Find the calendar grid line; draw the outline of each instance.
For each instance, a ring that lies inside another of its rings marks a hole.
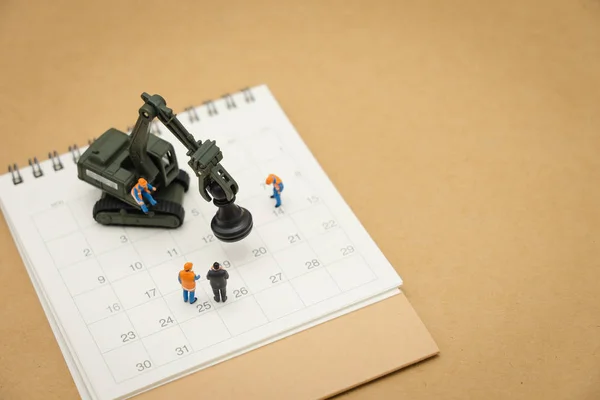
[[[220,314],[217,313],[218,316],[223,325],[227,330],[230,337],[234,337],[233,336],[225,322],[222,318]],[[210,302],[211,295],[203,285],[201,288],[206,295]],[[206,216],[199,210],[199,215],[204,223],[207,224]],[[216,307],[213,307],[213,310],[209,311],[210,312],[200,314],[192,318],[192,319],[208,314],[212,311],[216,311]],[[191,208],[193,209],[199,209],[198,204],[194,198],[190,199],[196,207]],[[178,243],[177,239],[174,237],[173,232],[169,231],[169,235],[174,242]],[[203,247],[210,246],[209,242],[199,248],[194,250],[195,252]],[[191,342],[182,328],[182,330],[188,341],[188,342],[192,343]],[[176,290],[171,291],[173,292],[169,292],[169,294],[174,293]],[[184,257],[187,255],[185,254],[182,256]],[[202,280],[202,277],[199,279]],[[181,246],[180,244],[177,245]]]
[[[308,241],[337,232],[337,227],[336,229],[324,232],[311,236],[299,243],[292,244],[287,248],[274,251],[269,250],[270,254],[274,255],[285,252],[290,248],[297,247],[305,243],[309,245]],[[106,280],[111,284],[116,283],[129,278],[135,274],[128,275],[112,280]],[[99,288],[93,288],[80,292],[72,298],[76,298],[97,290]],[[231,267],[235,269],[245,266],[254,262],[254,260],[244,262]],[[218,244],[216,243],[204,245],[198,249],[192,251],[182,255],[181,257],[186,257],[186,255],[205,247],[215,246]],[[145,264],[143,271],[149,272],[152,269],[158,267],[163,264],[157,264],[147,268]],[[67,269],[81,263],[81,260],[62,267],[62,269]],[[102,255],[109,253],[115,249],[99,253]],[[309,272],[305,272],[297,276],[301,276]],[[164,295],[168,295],[174,292],[169,292]],[[267,224],[275,223],[275,221],[272,221]],[[330,264],[323,264],[324,267]],[[100,262],[99,264],[102,268]],[[129,309],[136,308],[134,307]]]
[[[138,304],[132,307],[128,308],[122,307],[122,311],[115,314],[109,315],[100,319],[94,321],[89,324],[95,324],[99,322],[113,317],[114,316],[123,312],[127,313],[126,312],[134,310],[139,307],[141,307],[147,304],[147,302],[143,302],[145,303]],[[200,314],[187,320],[186,321],[208,314],[212,312],[217,312],[218,315],[218,310],[229,306],[234,303],[222,303],[220,308],[215,307],[211,310],[205,313]],[[323,263],[323,267],[328,271],[327,272],[332,279],[340,290],[340,293],[335,296],[345,293],[339,286],[333,277],[327,269],[330,266],[335,264],[341,260],[330,263]],[[256,295],[268,290],[283,283],[283,281],[279,283],[265,288],[257,291],[251,291],[252,295],[256,300]],[[309,274],[315,271],[305,271],[291,279],[286,277],[286,281],[292,283],[292,280],[296,279],[302,276]],[[165,293],[161,292],[161,296],[160,298],[164,300],[165,296],[169,296],[178,291],[180,289],[174,289],[170,291]],[[153,333],[145,336],[138,335],[140,339],[142,338],[146,338],[154,334],[163,331],[161,330]],[[354,257],[359,257],[364,260],[364,257],[359,253],[349,257],[349,258]],[[209,293],[205,287],[203,289],[208,296],[210,301],[211,294],[213,293]],[[244,283],[244,287],[248,287],[248,286],[241,276],[240,278]],[[177,326],[181,325],[181,322],[177,321]],[[226,327],[228,327],[222,319],[221,320]],[[305,302],[300,298],[305,306],[306,306]],[[123,302],[119,299],[120,303],[123,304]],[[232,337],[235,336],[229,332]],[[122,278],[118,280],[126,279],[127,278]],[[375,278],[378,275],[374,274]],[[169,308],[172,314],[172,311],[169,306]],[[264,313],[261,306],[261,312],[262,310],[264,315]],[[246,265],[250,263],[241,264]],[[347,256],[342,258],[348,258]],[[98,289],[92,289],[93,291]],[[330,233],[327,232],[323,234]],[[317,302],[313,304],[318,304]]]
[[[221,321],[228,331],[228,332],[231,338],[233,336],[225,323],[220,315],[219,316],[219,317]],[[169,232],[169,235],[173,241],[177,243],[177,242],[173,237],[172,232]],[[206,223],[206,221],[203,215],[204,222]],[[203,287],[202,289],[206,292],[205,288]],[[210,299],[210,294],[209,296],[209,301]],[[185,331],[184,334],[185,336]],[[187,334],[186,337],[187,339]],[[199,314],[198,316],[200,316]],[[183,329],[182,330],[183,332]],[[188,340],[189,342],[189,339]]]
[[[85,239],[84,231],[88,229],[92,225],[85,227],[81,227],[78,223],[79,229],[76,231],[72,231],[55,237],[49,240],[43,240],[46,244],[63,239],[72,235],[78,231]],[[133,244],[156,236],[162,233],[161,231],[156,231],[143,238],[132,240],[127,230],[131,227],[123,226],[122,229],[127,237],[127,242]],[[89,249],[91,250],[96,258],[114,251],[116,246],[104,251],[96,252],[93,248],[93,246],[89,246],[89,241],[88,243]],[[285,215],[290,217],[312,207],[312,205],[308,205],[303,208],[292,212],[285,211]],[[266,221],[257,223],[255,222],[255,227],[259,228],[274,222],[275,221]],[[67,264],[61,265],[58,269],[71,267],[81,261],[77,261]],[[199,211],[201,216],[206,224],[211,225],[206,221],[206,217],[202,211]],[[72,210],[70,209],[69,202],[65,202],[64,205],[72,215]],[[262,196],[260,195],[253,195],[255,196],[248,197],[247,200],[253,200]],[[38,213],[47,212],[55,207],[50,207]],[[148,266],[149,269],[159,264],[153,264],[152,266]],[[74,221],[78,220],[73,216]],[[178,241],[173,238],[176,244]],[[320,204],[325,204],[324,202],[320,202]]]
[[[269,321],[262,325],[254,327],[240,334],[240,335],[247,334],[254,330],[276,322],[284,318],[288,318],[294,314],[302,310],[298,310]],[[204,348],[193,351],[190,355],[199,353],[210,349],[227,341],[231,338],[240,336],[238,335],[232,335],[231,337],[212,344]],[[340,293],[333,296],[316,302],[306,306],[306,309],[317,306],[322,303],[329,301],[334,298],[348,292],[348,291]],[[131,342],[109,350],[102,355],[104,355],[117,350],[131,345],[136,342]],[[159,365],[162,367],[178,361],[176,359]],[[162,332],[158,331],[143,337],[143,338],[147,338]],[[121,380],[115,380],[118,382],[125,382],[136,377],[132,377]],[[370,283],[378,279],[376,277],[366,283]],[[323,316],[324,318],[336,312],[335,311]],[[149,372],[149,370],[139,373],[141,375]],[[296,329],[292,327],[290,330]],[[142,338],[138,339],[142,341]],[[223,307],[230,305],[228,304]],[[216,309],[212,311],[216,311]]]
[[[219,317],[223,323],[226,327],[229,333],[232,337],[236,336],[232,334],[231,331],[225,322],[220,314],[219,313]],[[252,296],[261,309],[261,311],[267,320],[268,320],[264,311],[252,293]],[[240,281],[241,279],[243,283],[243,287],[248,287],[247,283],[245,281],[241,275],[241,272],[239,275]],[[218,242],[218,245],[225,254],[227,254],[226,250],[221,242]],[[229,305],[233,304],[233,301],[228,304],[222,303],[222,307],[220,308],[223,308]],[[234,266],[237,270],[238,266]],[[215,311],[219,311],[216,309],[215,307]]]
[[[336,280],[335,279],[327,268],[327,265],[324,265],[326,271],[328,275],[332,280],[340,291],[342,293],[344,292],[343,291]],[[310,243],[310,239],[315,239],[311,238],[306,241],[307,245],[311,250],[313,253],[317,254],[317,253],[311,245]],[[326,204],[324,204],[324,207],[333,215],[334,215]],[[297,224],[295,220],[294,222],[294,219],[290,217],[290,219],[297,228]],[[324,235],[328,233],[332,233],[331,231],[329,232],[325,232],[320,235]],[[337,221],[337,218],[333,219]],[[338,225],[339,227],[339,222]]]
[[[163,330],[159,330],[146,335],[136,335],[136,340],[112,348],[106,351],[101,351],[101,354],[106,354],[113,351],[130,345],[138,341],[141,341],[155,335],[159,334],[163,332]],[[224,303],[221,307],[217,308],[215,307],[211,310],[188,319],[184,322],[187,322],[191,320],[208,314],[214,312],[218,314],[218,310],[232,305],[235,303]],[[123,308],[123,310],[118,313],[105,317],[90,324],[96,324],[96,323],[113,317],[121,313],[125,313],[134,309],[145,305],[145,303],[127,309]],[[341,291],[341,292],[329,298],[323,299],[309,305],[304,305],[307,307],[312,307],[336,297],[348,292]],[[292,314],[300,311],[300,309],[289,314],[284,315],[278,318],[270,320],[265,324],[260,326],[255,327],[249,330],[258,329],[258,328],[267,324],[275,322]],[[253,293],[254,298],[254,294],[258,294],[271,288],[283,284],[283,280],[282,282],[272,286]],[[376,274],[374,278],[366,282],[367,283],[373,282],[378,279]],[[172,327],[179,327],[183,322],[179,322]],[[359,254],[350,257],[355,257],[365,259]],[[174,293],[178,290],[173,290],[166,295],[169,295]],[[234,335],[229,332],[232,338],[240,335]],[[193,351],[201,351],[207,348],[207,347],[202,349]],[[212,345],[211,346],[218,344],[219,342]],[[304,274],[311,273],[309,272]]]
[[[136,334],[137,337],[139,337],[141,343],[147,355],[147,356],[151,363],[151,367],[155,365],[155,361],[153,360],[151,355],[146,345],[143,341],[139,333],[139,329],[135,325],[131,319],[130,315],[127,312],[127,308],[126,310],[124,306],[124,313]],[[133,248],[136,254],[140,260],[142,260],[141,256],[138,251],[132,243],[128,244]],[[146,269],[146,273],[150,278],[155,286],[156,290],[158,290],[158,287],[154,281],[151,274]],[[119,300],[122,306],[124,303],[119,295],[115,290],[115,294]],[[161,300],[163,297],[161,292],[161,294]],[[154,369],[153,367],[148,369]]]
[[[191,352],[185,357],[189,357],[193,355],[209,349],[215,346],[230,340],[230,338],[227,338],[201,349]],[[118,380],[115,379],[115,382],[119,383],[123,383],[134,379],[138,376],[143,375],[148,373],[153,369],[146,369],[145,371],[141,371],[137,376]],[[126,344],[110,350],[102,355],[111,353],[112,352],[123,348],[132,344],[133,343]],[[175,359],[158,365],[159,367],[163,367],[173,363],[178,362],[179,359]]]
[[[278,262],[277,264],[282,275],[285,279],[285,283],[286,282],[290,283],[290,286],[299,299],[300,299],[304,306],[306,306],[305,302],[299,294],[295,287],[292,285],[283,268],[282,269]],[[261,235],[257,230],[256,234],[260,237],[263,242],[265,242],[264,238]],[[271,257],[275,258],[272,256],[278,252],[272,252],[274,253],[269,252]],[[278,285],[274,285],[262,290],[267,290],[273,287],[277,286]],[[293,243],[290,247],[298,246],[300,244],[299,243],[295,245]],[[280,252],[286,251],[288,249],[281,249]],[[283,283],[283,281],[279,283]]]
[[[73,298],[73,303],[81,319],[81,320],[85,321],[82,314],[81,310]],[[64,287],[68,287],[65,282],[63,277],[60,273],[56,267],[54,260],[52,260],[53,265],[54,265]],[[30,217],[30,220],[40,238],[43,237],[40,232],[32,217]],[[104,359],[104,357],[102,357],[106,367],[110,372],[112,377],[115,382],[117,381],[112,370],[111,370],[109,366]],[[101,350],[97,342],[94,339],[94,343],[99,353],[101,353]],[[93,336],[87,324],[85,324],[88,333],[93,339]],[[46,242],[44,242],[44,246],[47,252],[50,253]]]

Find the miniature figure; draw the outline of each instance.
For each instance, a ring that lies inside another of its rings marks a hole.
[[[156,135],[150,133],[150,127],[156,117],[187,150],[188,166],[197,177],[199,193],[205,201],[213,203],[217,208],[211,223],[211,228],[216,238],[225,242],[234,242],[244,239],[253,229],[253,218],[249,211],[235,203],[239,188],[237,183],[221,164],[223,157],[222,151],[213,140],[196,140],[183,125],[161,95],[142,93],[141,97],[144,103],[139,109],[136,124],[129,135],[114,128],[109,129],[90,145],[77,160],[77,175],[79,179],[102,190],[102,196],[93,207],[92,216],[99,224],[112,225],[177,229],[183,224],[185,216],[183,205],[184,196],[190,186],[190,176],[179,164],[173,144]],[[147,198],[142,190],[137,198],[131,191],[141,177],[157,188],[152,197],[156,203],[148,213],[140,202]]]
[[[224,303],[227,299],[226,292],[227,281],[229,277],[227,270],[223,269],[219,263],[215,262],[212,267],[208,272],[206,276],[210,283],[213,290],[214,296],[214,300],[217,302],[223,301]]]
[[[275,206],[276,208],[280,206],[281,204],[281,192],[283,191],[284,187],[282,180],[277,176],[273,174],[269,174],[265,182],[268,185],[272,184],[273,186],[273,195],[269,196],[272,198],[275,198],[276,202]]]
[[[152,197],[151,192],[157,191],[155,187],[154,187],[143,178],[139,178],[138,183],[131,189],[131,194],[136,201],[139,205],[143,212],[146,214],[148,213],[148,209],[144,201],[146,200],[153,206],[157,204],[156,200]]]
[[[184,269],[179,272],[178,277],[179,283],[182,285],[184,302],[189,302],[191,304],[195,303],[197,299],[195,296],[196,280],[200,279],[200,275],[196,275],[192,270],[193,264],[190,262],[186,262],[184,265]]]

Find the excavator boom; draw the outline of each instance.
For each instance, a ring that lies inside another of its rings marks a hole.
[[[132,134],[130,153],[135,167],[140,173],[153,179],[158,172],[146,154],[146,147],[150,124],[153,118],[157,117],[169,130],[187,149],[187,156],[191,158],[187,163],[199,179],[199,188],[201,196],[207,201],[211,201],[209,190],[210,186],[218,185],[228,200],[232,200],[238,192],[238,187],[236,182],[220,164],[223,156],[221,151],[214,141],[210,140],[203,142],[194,138],[181,123],[174,112],[166,106],[166,101],[159,95],[150,95],[144,91],[141,96],[145,103],[140,109],[140,115]]]

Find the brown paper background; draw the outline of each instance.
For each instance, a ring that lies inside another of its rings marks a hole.
[[[267,83],[309,147],[368,231],[405,280],[404,291],[440,347],[442,355],[339,396],[350,399],[600,399],[600,272],[599,267],[600,179],[600,3],[594,0],[422,1],[151,1],[53,2],[4,0],[0,2],[0,163],[26,165],[28,157],[44,158],[50,149],[62,152],[72,143],[83,144],[112,125],[123,129],[135,121],[141,91],[161,93],[176,111],[251,85]],[[42,387],[51,392],[46,398],[73,398],[77,394],[6,227],[0,230],[0,398],[41,398]],[[357,347],[382,351],[384,345],[367,331]],[[257,364],[253,372],[272,373],[274,366]],[[237,380],[234,369],[223,372],[232,384]],[[204,387],[190,385],[200,397]]]

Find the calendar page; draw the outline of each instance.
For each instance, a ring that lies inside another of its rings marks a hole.
[[[236,203],[251,211],[255,223],[252,233],[242,241],[231,243],[218,241],[209,227],[217,207],[203,200],[193,173],[187,165],[186,150],[163,125],[155,124],[152,131],[175,146],[180,168],[188,172],[193,180],[184,201],[185,223],[175,230],[105,226],[95,223],[91,210],[102,193],[77,177],[75,162],[85,147],[20,170],[23,183],[13,184],[14,173],[0,176],[0,198],[3,212],[83,398],[101,399],[124,398],[214,364],[394,294],[402,281],[317,163],[266,86],[259,86],[178,114],[178,118],[198,140],[214,139],[224,153],[222,164],[240,185]],[[228,270],[227,302],[216,302],[206,274],[215,260]],[[192,262],[199,277],[195,304],[185,303],[178,274],[186,262]],[[265,179],[272,172],[283,179],[282,205],[277,208]]]

